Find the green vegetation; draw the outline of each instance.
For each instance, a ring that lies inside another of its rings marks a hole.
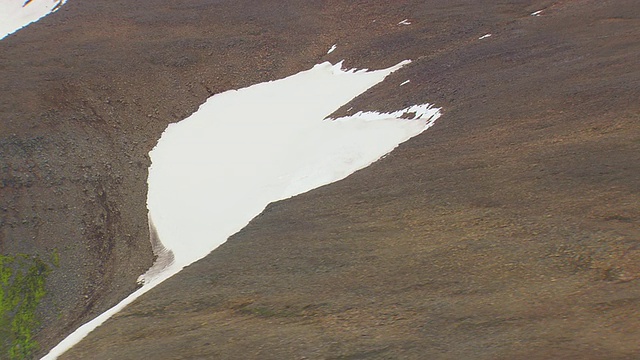
[[[50,270],[50,266],[38,256],[20,254],[15,256],[0,255],[0,359],[27,359],[32,357],[39,345],[32,339],[32,333],[39,324],[36,314],[36,308],[45,294],[45,282]],[[59,261],[55,251],[51,262],[55,264]]]

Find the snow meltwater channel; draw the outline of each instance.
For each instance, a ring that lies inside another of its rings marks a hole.
[[[135,299],[188,265],[202,258],[244,227],[271,202],[287,198],[344,178],[350,174],[369,165],[391,151],[399,144],[429,128],[440,115],[439,110],[425,103],[391,113],[360,112],[348,117],[333,119],[326,118],[340,107],[407,63],[406,61],[387,69],[374,71],[341,69],[342,63],[334,65],[326,62],[287,78],[214,95],[203,104],[197,112],[181,122],[169,125],[150,154],[152,162],[149,172],[148,206],[150,219],[162,244],[155,246],[158,257],[155,265],[140,279],[144,285],[116,306],[84,325],[53,349],[44,359],[53,359],[81,340],[84,336]]]
[[[0,40],[33,22],[37,21],[43,17],[59,9],[67,0],[0,0]]]

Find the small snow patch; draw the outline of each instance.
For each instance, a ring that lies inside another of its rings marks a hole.
[[[541,14],[543,11],[544,10],[540,10],[536,11],[530,14],[532,16],[541,16]]]
[[[409,25],[412,23],[407,20],[409,19],[406,19],[402,20],[402,21],[397,24],[399,25]]]
[[[327,54],[329,54],[333,52],[337,47],[337,44],[333,44],[335,45],[332,45],[330,49],[327,52]]]
[[[402,86],[408,84],[410,81],[411,80],[407,80],[402,83],[399,85]]]
[[[327,118],[327,120],[342,122],[357,119],[357,121],[363,121],[367,122],[374,121],[389,120],[396,121],[401,119],[412,120],[422,120],[419,123],[423,131],[433,126],[435,122],[441,115],[440,108],[436,108],[431,104],[423,104],[415,105],[396,111],[387,113],[383,113],[372,111],[360,111],[352,115],[341,117],[335,119],[331,118]]]
[[[492,36],[492,34],[486,34],[482,36],[477,39],[481,40]]]
[[[57,11],[61,6],[65,4],[66,0],[32,0],[28,1],[22,0],[0,0],[0,40],[7,36],[53,12]]]

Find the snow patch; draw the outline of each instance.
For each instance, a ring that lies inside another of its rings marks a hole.
[[[163,264],[154,267],[141,277],[142,287],[117,305],[81,327],[54,348],[44,359],[55,359],[114,314],[158,284],[177,273],[184,267],[202,258],[244,227],[271,202],[287,198],[339,180],[385,156],[401,143],[429,128],[440,115],[439,110],[428,104],[416,105],[390,113],[362,112],[335,119],[327,118],[336,110],[410,61],[405,61],[390,68],[374,71],[341,68],[343,62],[333,65],[327,62],[283,79],[217,94],[208,99],[194,114],[178,123],[169,125],[150,154],[152,164],[149,169],[147,205],[154,248],[164,254]]]
[[[543,11],[544,10],[540,10],[536,11],[530,14],[532,16],[541,16],[541,14]]]
[[[333,52],[337,47],[337,44],[333,44],[335,45],[332,45],[330,49],[327,52],[327,54],[329,54]]]
[[[0,0],[0,40],[5,37],[53,12],[58,10],[67,0]]]
[[[409,19],[406,19],[402,20],[402,21],[397,24],[399,25],[409,25],[412,23],[407,20]]]
[[[407,80],[403,82],[399,85],[401,86],[405,85],[411,82],[409,81],[411,80]]]
[[[486,34],[482,36],[477,39],[481,40],[492,36],[492,34]]]
[[[152,162],[149,172],[148,208],[163,245],[175,254],[174,266],[181,268],[205,256],[242,228],[271,202],[287,198],[346,177],[351,173],[368,165],[403,142],[423,131],[428,121],[422,118],[393,120],[393,115],[383,115],[374,122],[371,113],[360,113],[348,119],[324,119],[346,103],[407,63],[406,61],[390,68],[376,71],[361,69],[342,70],[342,62],[335,65],[326,62],[315,66],[311,69],[278,81],[254,85],[245,89],[230,91],[213,96],[193,115],[177,124],[170,124],[150,154]]]

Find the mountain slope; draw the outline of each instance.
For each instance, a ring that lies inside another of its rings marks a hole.
[[[473,1],[325,2],[186,1],[178,3],[156,0],[143,5],[126,2],[69,2],[59,11],[0,43],[3,163],[13,165],[1,173],[6,185],[0,193],[3,209],[2,253],[60,251],[61,267],[52,272],[44,328],[38,337],[45,351],[76,325],[111,305],[135,288],[135,278],[151,263],[145,208],[147,155],[167,123],[184,118],[211,94],[293,74],[323,60],[345,60],[348,67],[384,68],[407,58],[415,61],[345,107],[339,114],[361,110],[394,110],[414,103],[433,102],[446,110],[436,126],[376,164],[343,181],[273,205],[225,245],[140,299],[69,352],[67,358],[292,358],[634,358],[638,353],[638,188],[638,6],[634,1],[517,1],[489,5]]]

